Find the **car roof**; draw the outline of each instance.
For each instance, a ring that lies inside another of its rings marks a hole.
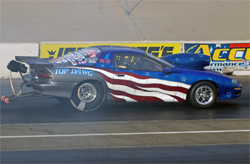
[[[95,46],[101,49],[104,53],[113,53],[111,52],[120,53],[134,53],[142,55],[145,54],[145,50],[144,52],[143,50],[131,47],[119,46]]]

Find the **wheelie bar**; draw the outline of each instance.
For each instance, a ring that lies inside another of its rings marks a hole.
[[[44,95],[39,93],[33,92],[26,92],[28,93],[24,93],[17,96],[16,95],[6,96],[2,96],[1,99],[3,101],[6,103],[10,103],[12,101],[30,100],[41,99],[45,99],[52,98],[52,96]]]
[[[10,103],[10,98],[6,96],[2,96],[1,99],[3,101],[5,101],[5,103]]]
[[[0,99],[6,103],[10,103],[11,101],[28,100],[40,99],[51,98],[51,96],[45,95],[35,92],[33,92],[21,93],[23,88],[23,86],[29,87],[30,88],[31,86],[29,81],[25,80],[22,74],[22,73],[26,73],[26,69],[27,69],[24,65],[14,61],[13,61],[8,65],[8,69],[10,69],[10,82],[12,91],[14,95],[8,96],[3,95]],[[17,93],[15,92],[12,81],[12,72],[19,72],[21,77],[22,77],[23,82],[21,84],[21,88],[19,92]],[[22,71],[20,70],[25,69]]]

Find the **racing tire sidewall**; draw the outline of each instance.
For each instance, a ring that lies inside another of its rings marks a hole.
[[[208,108],[213,106],[216,101],[218,95],[216,87],[210,82],[204,81],[200,82],[199,82],[193,86],[189,94],[189,99],[192,105],[197,108],[203,109]],[[213,93],[212,101],[205,105],[200,105],[202,104],[198,103],[195,97],[195,93],[198,88],[202,86],[207,86],[211,88]]]
[[[71,100],[70,101],[72,106],[80,111],[87,112],[93,111],[100,107],[102,104],[105,98],[104,93],[104,89],[100,83],[99,82],[91,81],[88,81],[81,83],[78,85],[77,86],[74,90],[72,94]],[[78,92],[77,94],[79,88],[82,84],[86,84],[84,83],[89,83],[93,85],[95,88],[97,92],[96,96],[93,101],[90,102],[85,104],[84,110],[81,110],[76,107],[75,104],[79,104],[81,101],[78,96]]]

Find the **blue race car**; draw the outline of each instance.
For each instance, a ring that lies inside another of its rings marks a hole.
[[[110,46],[95,46],[81,49],[60,57],[51,59],[44,59],[16,56],[16,60],[11,61],[8,65],[9,69],[14,72],[20,72],[26,86],[32,87],[35,93],[53,96],[63,102],[69,102],[72,106],[81,111],[92,111],[98,108],[104,101],[127,102],[182,102],[189,100],[196,108],[207,108],[212,106],[217,99],[227,99],[236,98],[241,95],[242,87],[241,83],[231,78],[216,72],[204,69],[210,62],[210,57],[202,54],[180,54],[170,55],[158,58],[142,50],[128,47]],[[22,76],[22,73],[27,73],[27,68],[20,62],[26,62],[29,66],[29,74]],[[1,97],[6,102],[14,100],[16,96],[12,97]]]

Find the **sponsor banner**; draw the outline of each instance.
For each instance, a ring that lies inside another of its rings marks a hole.
[[[216,43],[212,44],[202,43],[184,43],[184,49],[185,53],[195,53],[204,54],[210,56],[211,61],[209,66],[205,68],[210,69],[217,71],[222,71],[222,68],[231,66],[234,67],[242,67],[246,68],[249,66],[250,58],[250,43]]]
[[[64,55],[82,48],[93,46],[104,45],[124,46],[125,46],[138,48],[150,53],[158,57],[160,57],[173,54],[180,53],[181,45],[181,43],[85,43],[79,44],[41,44],[40,47],[40,53],[39,57],[42,58],[56,58]]]

